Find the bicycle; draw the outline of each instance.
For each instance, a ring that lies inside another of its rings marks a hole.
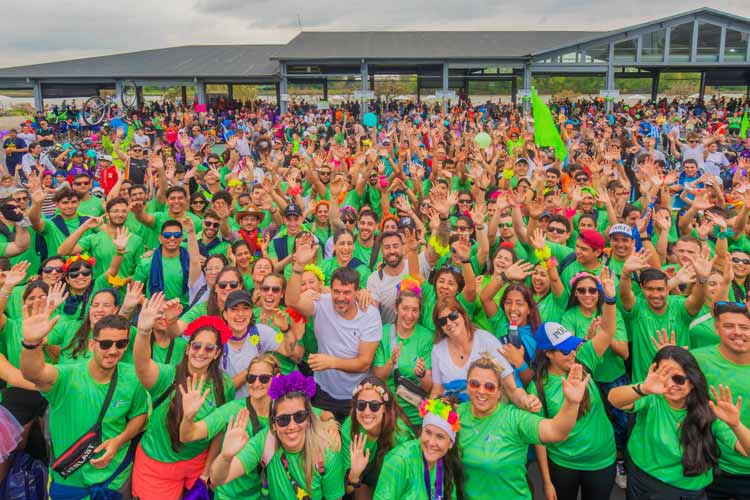
[[[112,118],[111,110],[117,105],[115,96],[109,96],[105,97],[97,96],[93,96],[85,101],[82,110],[82,117],[86,124],[92,126],[99,125],[105,118],[109,119]],[[124,108],[129,111],[137,107],[137,85],[132,81],[128,80],[123,84],[120,95],[120,100]]]

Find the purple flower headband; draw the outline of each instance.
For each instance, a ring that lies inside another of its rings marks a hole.
[[[308,399],[312,399],[316,392],[316,384],[313,377],[306,377],[298,371],[294,371],[285,376],[279,376],[272,378],[271,384],[269,388],[268,393],[272,400],[276,401],[283,396],[291,392],[302,392]]]

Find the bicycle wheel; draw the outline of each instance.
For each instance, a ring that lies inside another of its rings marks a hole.
[[[136,84],[131,80],[129,80],[124,82],[122,86],[120,98],[124,107],[129,110],[133,109],[137,107],[137,88]]]
[[[102,122],[105,116],[107,108],[107,103],[101,96],[95,96],[86,100],[83,106],[82,117],[85,122],[90,125],[96,125]]]

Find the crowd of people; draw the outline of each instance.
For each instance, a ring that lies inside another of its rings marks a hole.
[[[77,140],[69,141],[76,109],[39,113],[3,138],[6,168],[0,187],[0,479],[11,476],[17,458],[27,454],[49,466],[49,497],[55,500],[188,499],[361,500],[607,499],[617,486],[631,499],[750,499],[750,226],[750,145],[742,119],[747,101],[723,99],[621,103],[558,100],[549,105],[565,148],[535,143],[535,112],[502,101],[473,104],[467,98],[447,108],[419,103],[380,103],[362,113],[357,102],[324,111],[299,103],[283,114],[272,104],[221,99],[208,108],[151,103],[95,128],[76,127]],[[533,491],[527,468],[538,463],[544,491]]]

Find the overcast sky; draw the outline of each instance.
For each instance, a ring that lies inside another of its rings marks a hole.
[[[300,22],[303,29],[324,30],[493,29],[559,29],[600,31],[619,28],[668,16],[706,6],[744,17],[750,17],[750,0],[697,1],[683,0],[625,0],[611,1],[575,0],[526,0],[522,2],[503,0],[348,0],[344,2],[329,0],[133,0],[126,2],[79,0],[24,0],[12,14],[7,8],[0,32],[0,67],[11,66],[190,44],[286,43],[298,33]]]

